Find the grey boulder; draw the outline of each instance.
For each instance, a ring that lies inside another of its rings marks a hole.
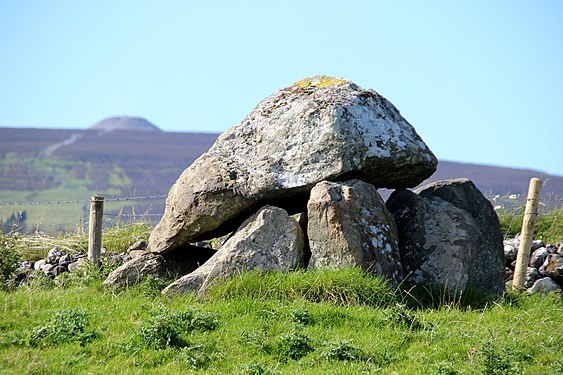
[[[505,255],[503,243],[503,238],[498,217],[491,203],[474,184],[471,180],[464,178],[433,182],[414,191],[424,198],[431,197],[438,197],[469,213],[472,217],[480,232],[477,250],[472,256],[472,264],[469,270],[468,286],[472,289],[494,295],[501,295],[505,289]]]
[[[557,291],[561,289],[561,287],[554,281],[551,278],[547,277],[543,277],[545,278],[538,279],[527,291],[531,293],[544,293],[552,291]]]
[[[123,288],[137,283],[147,276],[162,277],[171,277],[185,274],[191,272],[204,263],[216,253],[213,249],[188,245],[191,256],[187,257],[180,253],[156,254],[140,250],[135,250],[130,252],[130,260],[120,266],[110,273],[104,282],[104,285],[116,288]]]
[[[398,232],[393,218],[373,185],[360,180],[352,180],[343,182],[321,182],[313,188],[307,205],[308,219],[308,233],[311,256],[309,267],[316,268],[340,268],[350,266],[356,266],[378,275],[383,276],[396,285],[402,281],[402,270],[398,246]]]
[[[146,253],[148,254],[135,258],[119,267],[110,273],[104,282],[104,286],[109,286],[117,288],[123,288],[136,283],[144,277],[151,275],[151,276],[160,277],[164,275],[165,271],[165,264],[164,257],[157,254]]]
[[[204,293],[214,280],[221,279],[243,271],[255,270],[266,271],[277,270],[288,271],[293,270],[301,266],[303,262],[303,248],[304,242],[303,233],[297,222],[283,209],[271,206],[265,206],[245,221],[234,235],[226,241],[218,252],[199,268],[175,281],[163,290],[163,294],[178,294],[188,292]]]
[[[408,190],[397,190],[391,194],[387,202],[387,206],[393,215],[398,228],[400,241],[399,248],[404,273],[409,283],[425,285],[431,287],[445,288],[452,297],[464,292],[468,284],[472,263],[472,256],[478,251],[480,232],[472,217],[469,213],[438,197],[433,196],[422,197]]]
[[[292,213],[302,212],[309,192],[319,181],[326,180],[360,178],[378,187],[397,188],[416,186],[436,170],[437,160],[414,129],[391,103],[375,91],[363,89],[349,81],[322,76],[301,80],[293,85],[279,90],[258,104],[241,123],[231,128],[219,137],[213,146],[182,173],[169,192],[164,216],[152,232],[149,241],[149,250],[155,253],[170,252],[188,242],[218,237],[237,228],[244,218],[267,202],[286,209]]]
[[[530,257],[529,264],[532,267],[539,269],[544,263],[550,253],[549,253],[548,249],[544,247],[541,247],[535,250],[534,250]]]

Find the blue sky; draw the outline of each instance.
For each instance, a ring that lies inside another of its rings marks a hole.
[[[167,131],[221,132],[240,121],[261,100],[276,90],[309,75],[324,74],[347,78],[365,88],[373,88],[393,102],[440,159],[533,169],[563,176],[563,1],[477,1],[262,1],[34,1],[0,0],[0,127],[85,128],[106,117],[117,115],[141,116]]]

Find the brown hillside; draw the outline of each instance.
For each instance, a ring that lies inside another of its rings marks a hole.
[[[120,166],[131,180],[131,184],[124,193],[128,193],[133,189],[139,194],[166,194],[171,186],[184,169],[211,146],[219,135],[210,133],[152,132],[121,130],[102,132],[95,130],[24,129],[0,128],[0,156],[4,157],[6,153],[15,153],[27,156],[40,155],[42,151],[54,144],[64,143],[54,151],[53,155],[62,160],[81,161],[89,162],[100,167],[95,177],[96,186],[101,187],[105,178],[103,165],[114,164]],[[563,176],[551,176],[538,171],[471,164],[448,161],[440,161],[437,171],[428,181],[460,177],[467,177],[474,181],[479,188],[488,195],[526,194],[528,184],[530,177],[538,177],[545,182],[542,192],[542,197],[563,197]],[[63,142],[77,134],[81,135],[69,145]],[[0,181],[0,190],[6,187]]]

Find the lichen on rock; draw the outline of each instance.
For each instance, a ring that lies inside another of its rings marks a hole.
[[[219,236],[234,229],[253,212],[264,204],[275,204],[293,213],[304,210],[308,193],[318,182],[360,178],[378,187],[395,188],[414,187],[432,174],[437,167],[437,160],[413,128],[390,102],[373,90],[365,90],[345,79],[318,76],[305,79],[277,91],[259,103],[242,122],[223,133],[211,148],[183,172],[168,194],[165,214],[150,236],[149,250],[158,253],[171,251],[184,243]]]

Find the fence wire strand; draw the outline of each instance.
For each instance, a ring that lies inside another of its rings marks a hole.
[[[90,202],[90,200],[54,200],[50,201],[26,201],[4,202],[0,202],[0,206],[16,206],[39,205],[46,205],[69,204],[76,204],[80,203],[84,204]],[[133,197],[120,197],[106,198],[103,200],[107,202],[118,201],[129,201],[146,200],[153,199],[166,198],[168,195],[149,195],[151,196]]]

